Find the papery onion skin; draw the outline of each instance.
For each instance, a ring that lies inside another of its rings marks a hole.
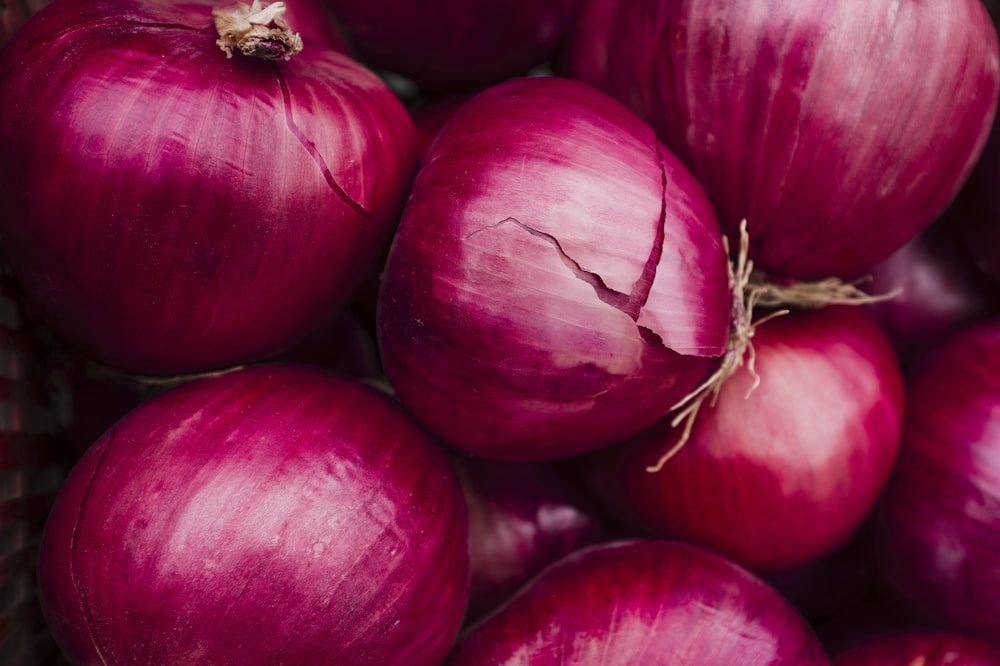
[[[286,62],[227,56],[219,49],[211,15],[214,2],[176,3],[152,0],[65,1],[41,10],[0,53],[0,95],[9,102],[0,118],[0,182],[0,233],[6,258],[31,299],[57,331],[103,363],[131,373],[169,375],[221,368],[268,356],[288,348],[346,304],[387,247],[415,169],[417,139],[406,109],[376,76],[346,56],[325,48],[307,48]]]
[[[550,77],[511,80],[478,94],[458,109],[425,155],[389,253],[379,299],[378,337],[384,368],[401,401],[442,441],[469,454],[512,460],[551,460],[608,445],[652,423],[706,377],[726,347],[731,306],[725,253],[709,201],[684,168],[656,141],[651,129],[621,105],[585,83]]]
[[[681,429],[665,421],[638,435],[622,452],[620,486],[638,519],[656,534],[686,540],[717,551],[754,570],[764,572],[803,565],[848,543],[876,504],[897,459],[905,405],[903,377],[890,341],[867,312],[854,306],[833,306],[819,310],[795,312],[758,325],[753,340],[757,379],[746,364],[724,384],[715,405],[702,407],[687,443],[657,472],[647,471],[676,441]]]
[[[938,346],[915,371],[908,388],[908,408],[899,460],[876,515],[881,575],[893,598],[913,616],[977,634],[994,642],[1000,642],[1000,559],[996,558],[1000,548],[1000,423],[997,406],[1000,401],[1000,322],[990,321],[959,332]]]
[[[43,534],[38,569],[41,601],[53,635],[74,664],[130,664],[441,664],[456,637],[469,590],[466,515],[460,485],[448,458],[394,402],[372,389],[307,366],[269,365],[191,381],[145,403],[116,424],[82,458],[63,486]]]
[[[834,666],[993,666],[1000,663],[1000,647],[979,639],[952,632],[922,630],[912,630],[870,639],[833,659]]]
[[[418,5],[396,0],[326,0],[335,11],[359,56],[373,68],[391,71],[412,80],[425,94],[438,95],[463,91],[474,91],[512,77],[525,75],[533,68],[545,64],[556,50],[580,4],[580,0],[535,0],[531,2],[496,0],[426,0]]]
[[[589,666],[703,666],[717,664],[784,664],[802,666],[829,664],[829,660],[807,624],[778,593],[744,569],[716,555],[681,542],[635,540],[594,546],[569,555],[547,569],[505,606],[462,636],[447,666],[565,666],[585,664]]]
[[[609,50],[605,89],[637,110],[696,175],[715,205],[723,230],[735,238],[741,220],[748,220],[752,260],[769,273],[792,278],[855,277],[894,251],[939,215],[968,177],[985,143],[1000,91],[1000,57],[996,31],[980,0],[859,3],[849,0],[819,3],[765,0],[736,3],[725,0],[620,0],[605,43],[592,48]]]

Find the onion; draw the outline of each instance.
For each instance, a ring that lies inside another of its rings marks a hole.
[[[54,506],[41,542],[38,572],[41,600],[53,635],[73,663],[130,664],[441,664],[457,634],[468,595],[467,517],[460,485],[448,459],[394,402],[372,389],[307,366],[271,365],[193,380],[149,400],[117,423],[86,453],[67,479]]]
[[[462,91],[473,91],[515,76],[524,75],[537,66],[545,64],[556,50],[582,0],[535,0],[531,2],[486,0],[436,0],[417,4],[392,0],[326,0],[340,19],[356,51],[370,66],[406,77],[426,94],[440,94]]]
[[[308,48],[286,61],[225,56],[212,17],[213,3],[154,0],[66,0],[41,10],[0,53],[0,97],[8,101],[0,118],[0,182],[0,241],[17,278],[53,328],[103,363],[132,373],[169,375],[220,368],[268,356],[291,346],[345,305],[387,247],[416,165],[415,132],[407,111],[379,78],[346,56],[325,48]]]
[[[637,540],[594,546],[578,551],[552,565],[501,609],[467,632],[459,641],[448,666],[492,666],[522,664],[537,666],[687,665],[728,664],[794,664],[804,666],[830,663],[808,625],[778,593],[742,568],[711,553],[681,542]]]
[[[513,460],[554,459],[612,444],[655,422],[708,375],[726,349],[732,300],[722,239],[708,200],[687,171],[655,140],[652,130],[616,101],[580,82],[554,77],[532,77],[501,83],[476,95],[454,113],[424,158],[387,259],[379,301],[378,337],[384,368],[401,401],[443,442],[470,454]]]
[[[4,44],[23,24],[29,18],[52,0],[11,0],[0,6],[0,45]]]
[[[960,666],[995,666],[1000,663],[1000,647],[972,637],[950,632],[910,631],[871,639],[839,656],[834,661],[835,666]]]
[[[904,381],[891,343],[868,313],[855,306],[833,306],[819,310],[795,312],[759,325],[753,338],[755,362],[744,366],[723,385],[714,406],[700,410],[687,443],[656,472],[649,471],[676,443],[682,432],[665,420],[635,437],[621,453],[618,489],[628,499],[634,513],[654,534],[684,539],[714,550],[755,571],[773,571],[803,565],[848,543],[872,510],[887,481],[897,457],[904,410]]]
[[[516,463],[461,457],[455,462],[464,486],[469,515],[471,587],[466,623],[475,620],[496,608],[545,567],[577,549],[610,538],[611,531],[594,505],[585,498],[561,466],[550,463]]]
[[[1000,321],[991,321],[961,331],[944,342],[915,370],[908,391],[908,406],[899,460],[877,514],[881,574],[895,599],[913,616],[971,632],[1000,643],[1000,524]]]
[[[716,207],[722,229],[733,238],[745,218],[751,241],[750,257],[765,271],[790,278],[855,277],[897,249],[944,211],[972,170],[990,130],[1000,89],[1000,56],[996,31],[980,0],[861,3],[850,0],[805,4],[799,0],[756,0],[734,3],[729,0],[619,0],[610,29],[583,32],[579,39],[598,38],[589,49],[609,52],[605,89],[634,108],[696,175]],[[581,11],[605,11],[604,0],[596,0]],[[592,61],[586,43],[573,47]]]

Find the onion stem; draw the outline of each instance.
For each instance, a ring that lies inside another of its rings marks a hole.
[[[283,15],[286,9],[284,2],[275,2],[264,6],[260,0],[253,0],[252,5],[238,4],[222,9],[213,10],[212,15],[219,38],[216,42],[228,58],[232,58],[234,49],[246,56],[272,60],[287,60],[302,50],[303,46],[301,38],[298,33],[292,32]]]

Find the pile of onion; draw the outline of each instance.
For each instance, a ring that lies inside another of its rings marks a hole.
[[[405,107],[376,75],[347,56],[321,44],[306,45],[284,20],[281,3],[226,6],[204,0],[177,4],[166,0],[67,0],[44,7],[0,52],[0,95],[6,102],[0,118],[0,238],[6,260],[42,315],[60,334],[105,364],[133,373],[170,375],[226,367],[269,356],[293,345],[347,304],[366,276],[375,271],[394,229],[417,162],[415,131]]]
[[[119,421],[91,447],[70,474],[51,513],[40,548],[38,576],[44,611],[55,638],[73,663],[154,664],[405,664],[438,666],[450,650],[458,632],[468,596],[469,575],[466,512],[460,483],[448,458],[395,402],[362,384],[306,366],[266,365],[191,381],[151,399]]]

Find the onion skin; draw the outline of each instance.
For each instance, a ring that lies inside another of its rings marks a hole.
[[[711,553],[681,542],[638,540],[595,546],[578,551],[548,568],[509,603],[462,636],[447,666],[572,666],[686,665],[771,664],[822,665],[830,662],[806,623],[777,592],[743,569]]]
[[[415,130],[404,107],[375,75],[351,59],[328,48],[307,48],[286,62],[226,57],[217,45],[209,3],[139,0],[65,1],[41,10],[0,53],[0,96],[9,101],[0,119],[0,182],[0,235],[6,256],[29,297],[57,331],[104,364],[137,374],[170,375],[222,368],[270,356],[293,345],[346,304],[387,247],[417,162]]]
[[[655,534],[686,540],[717,551],[755,571],[768,572],[803,565],[848,543],[873,509],[897,458],[905,404],[903,378],[891,343],[868,313],[854,306],[833,306],[819,310],[794,312],[759,325],[753,338],[759,386],[746,365],[724,384],[714,407],[706,406],[699,412],[688,442],[657,473],[646,471],[678,440],[680,429],[665,421],[637,436],[621,453],[621,487],[639,520]]]
[[[981,0],[860,3],[849,0],[807,4],[796,0],[757,0],[735,3],[725,0],[620,0],[606,44],[591,47],[609,50],[606,90],[635,109],[695,174],[714,203],[724,232],[734,237],[743,218],[749,222],[750,256],[759,268],[787,278],[855,277],[900,247],[942,212],[968,177],[987,139],[1000,91],[1000,56],[996,31]]]
[[[581,0],[534,0],[530,2],[495,0],[441,0],[425,1],[418,5],[396,0],[326,0],[340,20],[359,57],[375,69],[388,70],[410,79],[423,93],[431,95],[475,91],[509,78],[526,74],[534,67],[545,64],[556,50],[579,6]]]
[[[684,168],[657,143],[651,129],[619,103],[587,85],[566,78],[524,78],[496,85],[467,101],[452,116],[424,157],[388,256],[379,298],[378,337],[384,368],[401,401],[437,436],[460,451],[480,456],[524,461],[562,458],[616,442],[655,422],[712,370],[727,343],[731,303],[725,254],[710,203]]]
[[[996,556],[1000,549],[1000,419],[996,408],[1000,398],[1000,322],[992,321],[958,332],[936,348],[915,371],[909,383],[907,415],[899,460],[876,515],[881,577],[894,599],[913,616],[979,635],[994,642],[1000,642],[1000,561]]]
[[[306,366],[270,365],[194,380],[153,398],[122,419],[84,455],[64,484],[42,536],[38,571],[40,596],[49,626],[62,649],[75,664],[441,664],[456,637],[468,595],[467,519],[461,488],[450,461],[395,403],[373,389]]]
[[[837,657],[834,661],[834,666],[995,666],[1000,663],[1000,648],[985,641],[955,633],[936,631],[909,631],[871,639]]]

